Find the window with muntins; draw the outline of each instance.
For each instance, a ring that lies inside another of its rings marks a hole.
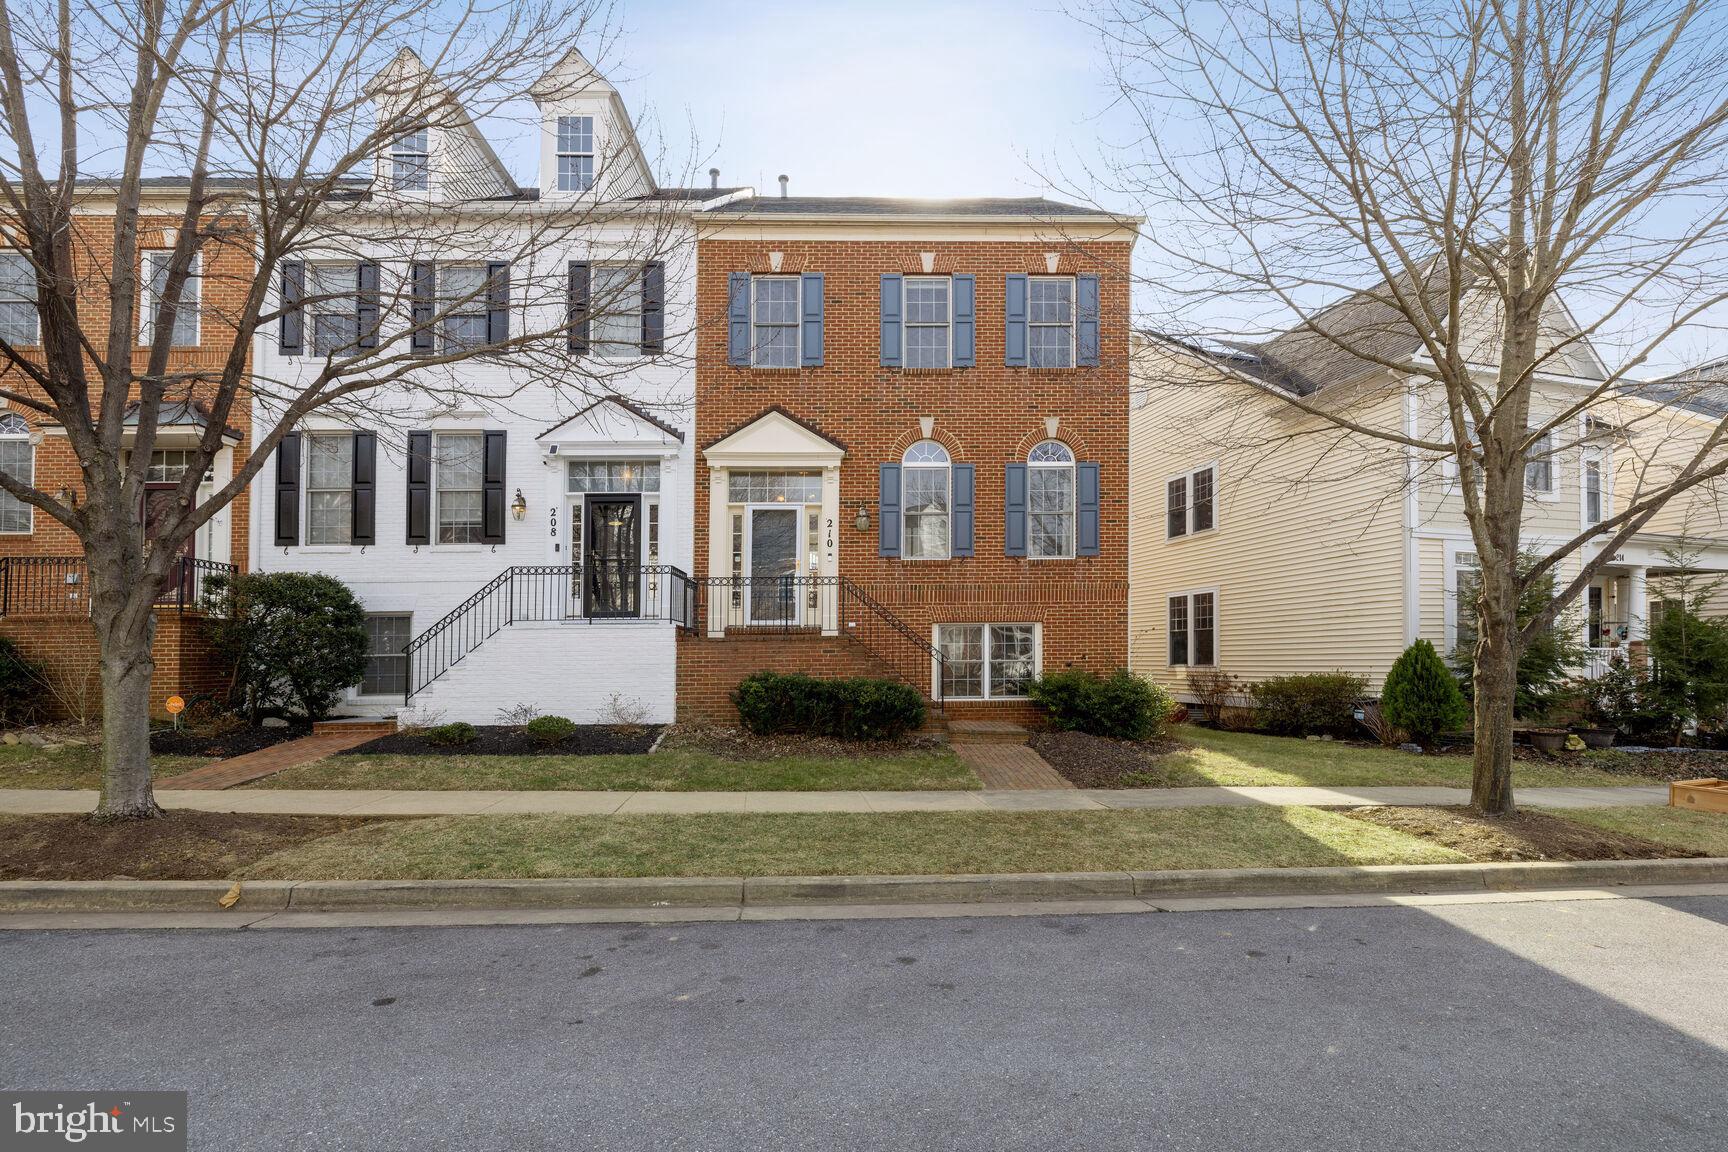
[[[1000,699],[1023,698],[1037,670],[1037,629],[1033,624],[950,624],[937,626],[937,646],[943,657],[942,692],[944,699]]]
[[[1477,554],[1473,552],[1458,552],[1454,558],[1454,640],[1453,647],[1455,651],[1473,652],[1477,643],[1477,609],[1480,586],[1480,574]]]
[[[821,504],[821,474],[816,472],[730,471],[728,475],[728,502],[734,504],[784,503],[789,504]]]
[[[411,615],[377,615],[367,616],[366,628],[368,647],[365,670],[358,690],[361,695],[401,695],[407,689],[407,658],[404,650],[411,637]]]
[[[439,266],[437,270],[444,352],[455,352],[485,346],[488,342],[488,270],[485,264],[452,264]]]
[[[594,124],[592,116],[560,116],[557,120],[557,186],[559,191],[579,192],[591,190],[594,180]]]
[[[660,465],[658,461],[573,461],[567,462],[567,491],[572,494],[583,493],[619,493],[636,492],[652,493],[660,491]]]
[[[1526,458],[1525,473],[1525,488],[1533,494],[1548,495],[1555,491],[1555,470],[1553,456],[1553,435],[1551,431],[1544,434],[1531,445]]]
[[[925,440],[914,443],[905,453],[902,463],[902,494],[904,529],[903,556],[908,559],[948,559],[950,555],[951,468],[948,452],[934,441]]]
[[[22,484],[33,485],[34,448],[30,441],[28,424],[23,417],[13,412],[0,413],[0,471]],[[9,492],[0,491],[0,533],[27,534],[33,530],[33,507]]]
[[[941,369],[951,367],[951,280],[947,277],[908,277],[904,278],[905,367],[912,369]]]
[[[483,538],[483,434],[477,433],[442,433],[435,436],[433,457],[438,542],[442,544],[481,543]]]
[[[168,251],[150,251],[143,254],[143,280],[140,303],[140,345],[149,346],[154,343],[156,322],[161,304],[166,295],[172,253]],[[200,259],[195,255],[188,275],[182,283],[179,301],[175,314],[170,342],[172,347],[196,347],[199,342],[199,316],[201,292]]]
[[[1031,277],[1029,281],[1029,312],[1028,317],[1029,365],[1034,368],[1068,368],[1074,365],[1074,280],[1063,277]]]
[[[422,127],[396,140],[391,151],[391,189],[401,191],[424,191],[428,189],[430,168],[429,128]]]
[[[1593,526],[1601,523],[1604,518],[1603,510],[1601,466],[1598,460],[1590,460],[1585,463],[1584,470],[1585,503],[1584,514],[1586,526]]]
[[[151,453],[146,469],[145,477],[146,483],[178,483],[192,466],[195,456],[195,451],[187,449],[155,449]]]
[[[1071,558],[1075,552],[1075,474],[1073,454],[1067,446],[1057,441],[1044,441],[1035,446],[1028,457],[1028,504],[1029,522],[1028,548],[1031,558]]]
[[[28,257],[20,253],[0,253],[0,339],[15,347],[33,346],[38,343],[37,285],[33,267]]]
[[[311,300],[313,354],[323,356],[353,348],[358,339],[358,301],[359,273],[357,263],[312,263],[306,265],[306,299]]]
[[[642,268],[638,265],[593,265],[591,272],[591,287],[589,301],[590,348],[595,355],[614,357],[634,357],[642,354]]]
[[[1167,519],[1167,538],[1176,538],[1211,530],[1215,525],[1215,505],[1216,469],[1209,465],[1167,481],[1166,515]]]
[[[352,543],[353,453],[353,435],[346,433],[336,434],[315,434],[307,436],[306,493],[306,544],[316,546],[344,546]]]
[[[1170,666],[1210,667],[1216,663],[1216,598],[1213,592],[1197,592],[1171,596],[1168,601],[1168,616],[1169,662]]]
[[[757,367],[780,368],[795,368],[799,366],[799,276],[759,276],[751,278],[752,306],[752,364]]]

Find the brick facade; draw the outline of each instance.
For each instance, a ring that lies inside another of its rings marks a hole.
[[[1027,239],[778,239],[771,219],[752,217],[753,239],[706,237],[698,245],[698,301],[702,317],[696,366],[698,478],[695,488],[696,575],[708,575],[709,490],[700,452],[777,406],[846,448],[839,481],[838,570],[924,637],[939,623],[1036,623],[1042,625],[1042,668],[1077,666],[1103,670],[1126,665],[1127,628],[1129,239],[1086,245]],[[923,437],[921,418],[933,419],[931,438],[945,446],[954,462],[975,466],[975,556],[941,561],[897,560],[878,556],[878,465],[899,461],[907,447]],[[1077,460],[1099,463],[1101,554],[1066,560],[1015,559],[1004,554],[1005,466],[1048,437],[1051,418]],[[726,313],[729,273],[761,275],[821,272],[824,278],[824,364],[795,370],[728,366]],[[880,367],[880,276],[969,273],[976,277],[976,366],[942,371]],[[1043,370],[1004,366],[1006,275],[1049,275],[1100,275],[1100,366]],[[680,696],[729,692],[727,685],[700,686],[684,669],[686,652],[702,651],[702,667],[727,678],[759,651],[746,645],[724,661],[707,651],[734,639],[690,643],[681,650]],[[814,654],[798,659],[786,648],[761,649],[752,668],[821,665],[831,644],[811,642]],[[948,703],[948,715],[1027,715],[1025,702]],[[913,654],[897,672],[925,690],[930,676]],[[868,510],[870,529],[861,533],[853,524],[860,505]],[[1053,249],[1060,255],[1053,271],[1046,261]]]
[[[894,671],[852,641],[839,637],[788,636],[756,634],[713,639],[689,635],[679,635],[677,658],[677,717],[680,722],[737,723],[737,713],[730,696],[740,681],[755,672],[766,670],[824,677],[893,677]]]
[[[100,707],[101,693],[97,641],[88,619],[73,617],[10,617],[0,620],[0,634],[13,642],[23,656],[39,666],[50,682],[39,701],[41,713],[48,718],[96,718]],[[227,691],[227,670],[210,643],[205,619],[164,611],[158,615],[153,654],[150,707],[153,716],[166,719],[165,701],[169,695],[180,695],[189,702],[201,696],[220,695]]]

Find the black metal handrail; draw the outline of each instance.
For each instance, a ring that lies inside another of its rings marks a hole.
[[[688,575],[673,565],[598,564],[590,560],[583,565],[511,566],[410,641],[403,650],[406,661],[405,703],[503,628],[515,623],[547,622],[599,624],[619,622],[666,622],[686,631],[695,628],[697,595]]]
[[[83,557],[61,556],[0,556],[0,616],[87,616],[90,611],[90,581],[88,564]],[[172,607],[180,613],[217,611],[226,580],[238,572],[238,566],[195,557],[179,556],[156,592],[156,607]]]

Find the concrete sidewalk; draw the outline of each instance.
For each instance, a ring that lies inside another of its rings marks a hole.
[[[592,815],[826,812],[880,813],[887,812],[1090,811],[1211,806],[1283,806],[1450,805],[1468,802],[1468,790],[1442,787],[1205,787],[1118,790],[1088,789],[941,791],[859,791],[653,792],[601,791],[157,790],[156,799],[163,807],[207,811],[305,815],[393,815],[402,816],[538,814]],[[1522,806],[1570,809],[1667,804],[1667,787],[1519,788],[1516,799]],[[93,810],[98,797],[94,790],[0,789],[0,814],[78,813]]]

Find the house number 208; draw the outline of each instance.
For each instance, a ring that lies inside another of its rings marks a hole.
[[[549,509],[549,536],[556,539],[558,536],[557,511],[555,506]]]

